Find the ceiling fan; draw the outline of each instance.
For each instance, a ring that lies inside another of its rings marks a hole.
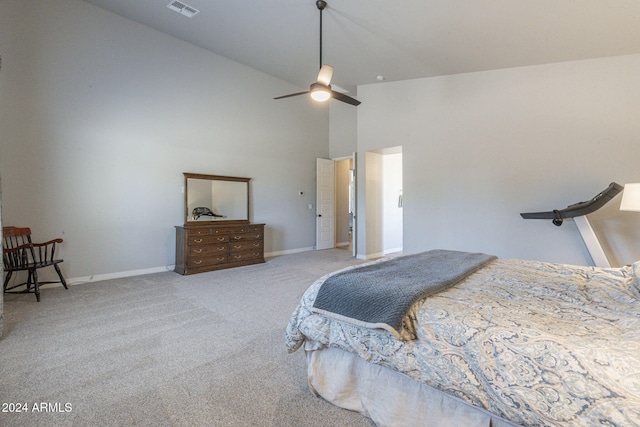
[[[273,98],[276,99],[281,99],[305,94],[309,93],[312,98],[313,99],[320,102],[325,101],[331,98],[356,106],[360,104],[361,102],[340,92],[332,90],[330,83],[333,75],[333,67],[322,63],[322,13],[327,5],[326,1],[322,0],[317,0],[316,5],[320,13],[320,70],[316,82],[310,85],[310,89],[307,91],[294,93]]]

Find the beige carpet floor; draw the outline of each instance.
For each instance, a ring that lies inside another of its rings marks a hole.
[[[358,262],[347,250],[335,249],[274,257],[263,264],[186,276],[170,272],[71,286],[69,291],[59,287],[42,290],[41,302],[37,303],[33,295],[4,295],[4,332],[0,345],[0,426],[372,426],[371,422],[361,415],[338,408],[310,394],[307,385],[304,352],[288,354],[284,346],[284,331],[290,315],[307,287],[317,278],[327,273]],[[27,411],[17,413],[18,405]]]

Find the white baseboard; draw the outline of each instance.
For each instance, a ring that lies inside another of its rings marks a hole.
[[[169,271],[173,271],[176,265],[167,265],[153,268],[128,271],[89,276],[67,279],[67,285],[76,285],[114,279],[144,275]],[[308,247],[265,253],[265,258],[291,254],[315,250],[314,246]],[[60,284],[50,284],[41,286],[41,288],[60,286]]]
[[[68,285],[73,285],[89,283],[113,279],[129,277],[164,272],[169,271],[173,271],[176,265],[168,265],[166,266],[144,269],[120,272],[74,278],[66,280]],[[60,286],[58,283],[56,286]],[[45,288],[45,284],[42,288]]]
[[[382,252],[375,253],[364,255],[357,255],[356,258],[362,260],[372,260],[384,257],[390,254],[395,253],[402,253],[403,249],[402,247],[398,248],[397,248],[386,250]]]
[[[265,258],[266,258],[283,255],[293,254],[302,252],[311,251],[315,249],[315,247],[311,246],[313,247],[307,247],[288,250],[265,253]]]
[[[363,255],[357,255],[356,258],[362,260],[372,260],[384,257],[386,253],[382,252],[378,252],[380,253],[375,253]]]
[[[385,256],[386,255],[392,253],[402,252],[403,251],[403,247],[398,247],[400,248],[389,249],[384,251]]]

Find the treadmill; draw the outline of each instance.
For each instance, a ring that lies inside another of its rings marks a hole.
[[[550,219],[554,225],[559,226],[563,224],[564,219],[572,218],[576,224],[583,240],[589,252],[594,263],[598,267],[611,267],[610,263],[586,215],[595,211],[601,208],[622,191],[624,187],[614,182],[612,182],[608,187],[590,200],[570,205],[563,209],[541,212],[523,213],[519,214],[525,219]]]

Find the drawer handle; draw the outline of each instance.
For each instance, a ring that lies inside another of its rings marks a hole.
[[[202,260],[194,260],[194,264],[201,264],[202,262]]]
[[[254,243],[254,245],[253,243],[254,247],[259,247],[260,245],[260,243]]]
[[[223,237],[218,237],[217,241],[218,240],[219,241],[223,241],[226,239]]]
[[[218,247],[218,250],[221,251],[225,251],[226,249],[226,247]]]
[[[239,245],[234,245],[233,248],[235,249],[239,249],[243,246]]]
[[[197,243],[202,243],[203,241],[203,239],[194,239],[194,242]]]
[[[202,253],[203,250],[201,249],[194,249],[194,252],[197,253]]]
[[[234,258],[239,259],[243,257],[240,255],[235,255]]]
[[[256,234],[254,237],[257,239],[258,239],[262,236],[260,234]]]
[[[239,240],[243,238],[240,236],[234,236],[235,241],[236,240]]]
[[[226,259],[223,257],[218,257],[217,260],[219,261],[223,261]]]

